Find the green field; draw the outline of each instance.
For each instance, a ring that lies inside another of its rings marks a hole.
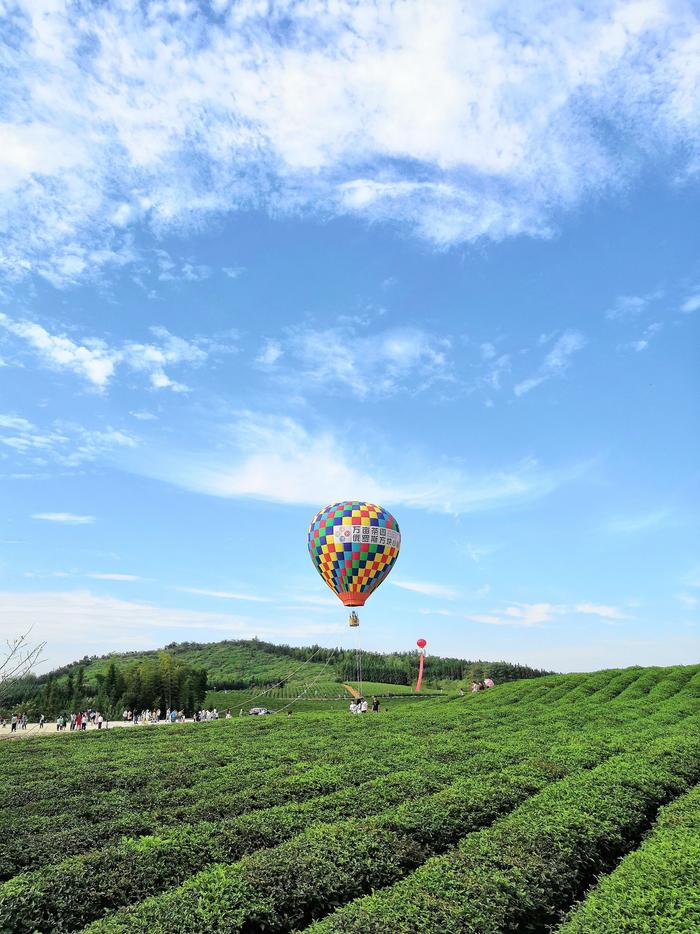
[[[546,677],[509,683],[476,695],[393,699],[380,714],[351,717],[343,701],[305,701],[302,714],[36,738],[0,743],[0,928],[4,932],[275,932],[429,934],[518,932],[690,934],[700,929],[697,840],[700,772],[700,665]]]

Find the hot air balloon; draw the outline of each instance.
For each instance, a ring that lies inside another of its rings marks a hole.
[[[318,512],[311,522],[308,532],[308,547],[314,565],[326,583],[347,608],[362,607],[370,595],[388,575],[397,560],[401,539],[400,530],[394,517],[380,506],[360,501],[346,501],[330,505]],[[358,626],[357,613],[351,613],[351,626]]]
[[[416,693],[420,692],[422,682],[424,662],[424,650],[427,644],[426,640],[422,638],[419,638],[416,643],[420,650],[419,672],[416,687]]]

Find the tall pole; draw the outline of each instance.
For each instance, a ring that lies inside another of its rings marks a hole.
[[[421,688],[423,675],[424,657],[424,653],[422,650],[420,653],[419,668],[419,672],[416,687],[416,693],[420,692]]]

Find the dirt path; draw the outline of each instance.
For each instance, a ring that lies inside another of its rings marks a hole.
[[[116,728],[148,728],[154,726],[175,726],[179,724],[172,724],[165,720],[160,720],[154,723],[138,724],[136,725],[128,721],[115,720],[109,722],[108,726],[104,725],[101,731],[95,725],[90,724],[86,731],[70,731],[68,727],[60,731],[56,730],[55,722],[47,722],[42,730],[37,723],[28,723],[27,729],[17,729],[13,734],[8,723],[4,729],[0,729],[0,741],[4,739],[11,740],[40,736],[69,736],[82,735],[86,732],[102,732]],[[190,719],[186,723],[195,722]]]
[[[342,686],[349,692],[352,697],[356,699],[362,696],[358,691],[349,684],[345,683]]]

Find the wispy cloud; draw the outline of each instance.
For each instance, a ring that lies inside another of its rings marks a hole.
[[[349,389],[358,398],[392,394],[398,391],[418,392],[439,381],[453,380],[449,338],[433,335],[420,328],[407,327],[378,330],[366,317],[359,320],[350,320],[330,328],[320,329],[308,327],[292,329],[287,347],[291,359],[289,375],[297,384],[301,377],[305,386],[323,387],[325,391],[344,393]],[[273,363],[281,356],[280,344],[272,344]]]
[[[595,604],[588,602],[574,604],[573,610],[576,614],[591,615],[610,620],[622,620],[630,618],[628,614],[613,606]]]
[[[96,653],[123,650],[152,649],[172,641],[180,641],[196,630],[206,639],[266,637],[307,639],[325,635],[336,636],[344,630],[339,624],[302,618],[292,624],[288,619],[279,624],[231,614],[167,607],[94,594],[88,591],[57,592],[0,592],[0,617],[8,632],[22,632],[33,625],[32,636],[38,640],[48,640],[47,659],[52,664],[62,664],[84,655],[88,633],[90,651]]]
[[[641,337],[627,345],[631,349],[636,352],[641,352],[647,349],[652,338],[663,328],[663,324],[660,322],[654,322],[647,327],[642,334]]]
[[[238,592],[205,589],[201,588],[177,587],[175,589],[181,592],[198,595],[227,600],[254,602],[259,603],[267,603],[271,600],[266,597]]]
[[[399,588],[427,596],[452,600],[456,599],[459,595],[459,591],[452,587],[436,583],[403,579],[395,579],[391,577],[388,582]]]
[[[49,512],[45,513],[36,513],[32,515],[33,519],[57,523],[76,525],[92,524],[95,520],[95,517],[90,515],[80,515],[64,512]]]
[[[613,533],[630,534],[646,531],[660,526],[668,520],[671,514],[669,509],[660,509],[640,514],[616,517],[610,520],[607,524],[608,531]]]
[[[694,609],[700,605],[700,598],[692,594],[683,592],[676,594],[675,599],[685,607],[688,609]]]
[[[606,312],[606,317],[610,320],[622,320],[633,319],[637,317],[647,310],[652,303],[663,297],[664,293],[660,290],[641,295],[623,295],[618,297],[610,308]]]
[[[524,395],[554,376],[562,374],[568,367],[572,356],[586,345],[586,340],[580,332],[570,330],[563,333],[556,341],[544,359],[538,371],[535,375],[516,384],[513,390],[516,396]]]
[[[79,342],[63,334],[51,333],[41,325],[30,321],[13,319],[0,312],[0,327],[25,343],[44,365],[53,370],[71,372],[85,381],[95,390],[102,391],[107,387],[119,367],[145,374],[152,388],[180,391],[188,388],[166,374],[166,368],[186,365],[199,367],[206,361],[210,351],[232,350],[205,339],[188,340],[172,335],[165,327],[155,326],[149,330],[157,342],[149,343],[125,342],[116,348],[100,338],[86,338]]]
[[[575,615],[592,615],[606,622],[630,619],[630,617],[615,606],[595,604],[590,602],[582,602],[573,605],[544,603],[531,604],[525,603],[518,603],[507,607],[501,611],[496,610],[486,614],[473,614],[466,617],[471,621],[488,625],[509,626],[536,627],[550,622],[556,618]]]
[[[329,430],[310,431],[293,419],[243,411],[232,424],[216,428],[217,450],[183,451],[146,450],[120,459],[132,471],[162,479],[190,490],[227,498],[248,498],[311,506],[352,496],[370,501],[449,513],[465,513],[505,507],[540,499],[586,470],[584,465],[561,471],[545,470],[534,459],[524,460],[507,469],[478,473],[438,461],[434,457],[404,456],[398,465],[390,453],[353,439],[352,443]]]
[[[85,575],[89,578],[97,580],[120,582],[134,582],[143,580],[143,578],[136,575],[115,572],[113,573],[108,572],[104,573],[89,573]]]
[[[684,313],[692,313],[700,309],[700,292],[697,292],[686,299],[681,306],[681,311]]]
[[[528,234],[547,235],[558,212],[608,189],[623,187],[650,162],[662,165],[682,149],[691,165],[697,160],[700,121],[696,87],[698,15],[691,4],[614,2],[596,9],[568,5],[498,9],[445,0],[438,16],[421,0],[359,4],[345,0],[321,7],[312,0],[292,4],[218,4],[214,17],[195,4],[157,6],[117,2],[92,6],[87,17],[80,5],[24,6],[10,17],[2,94],[7,114],[0,163],[4,215],[0,265],[12,277],[34,271],[59,285],[131,260],[130,227],[143,222],[158,230],[195,223],[226,210],[263,206],[273,212],[313,211],[403,223],[437,244]]]
[[[50,461],[68,467],[76,467],[116,448],[134,448],[138,441],[126,432],[107,426],[100,429],[89,429],[71,422],[54,421],[48,427],[40,428],[26,418],[0,414],[0,448],[10,449],[17,456],[33,464],[44,466]]]
[[[274,366],[283,355],[284,352],[279,341],[269,339],[265,341],[263,346],[256,358],[255,362],[261,366],[267,368]]]

